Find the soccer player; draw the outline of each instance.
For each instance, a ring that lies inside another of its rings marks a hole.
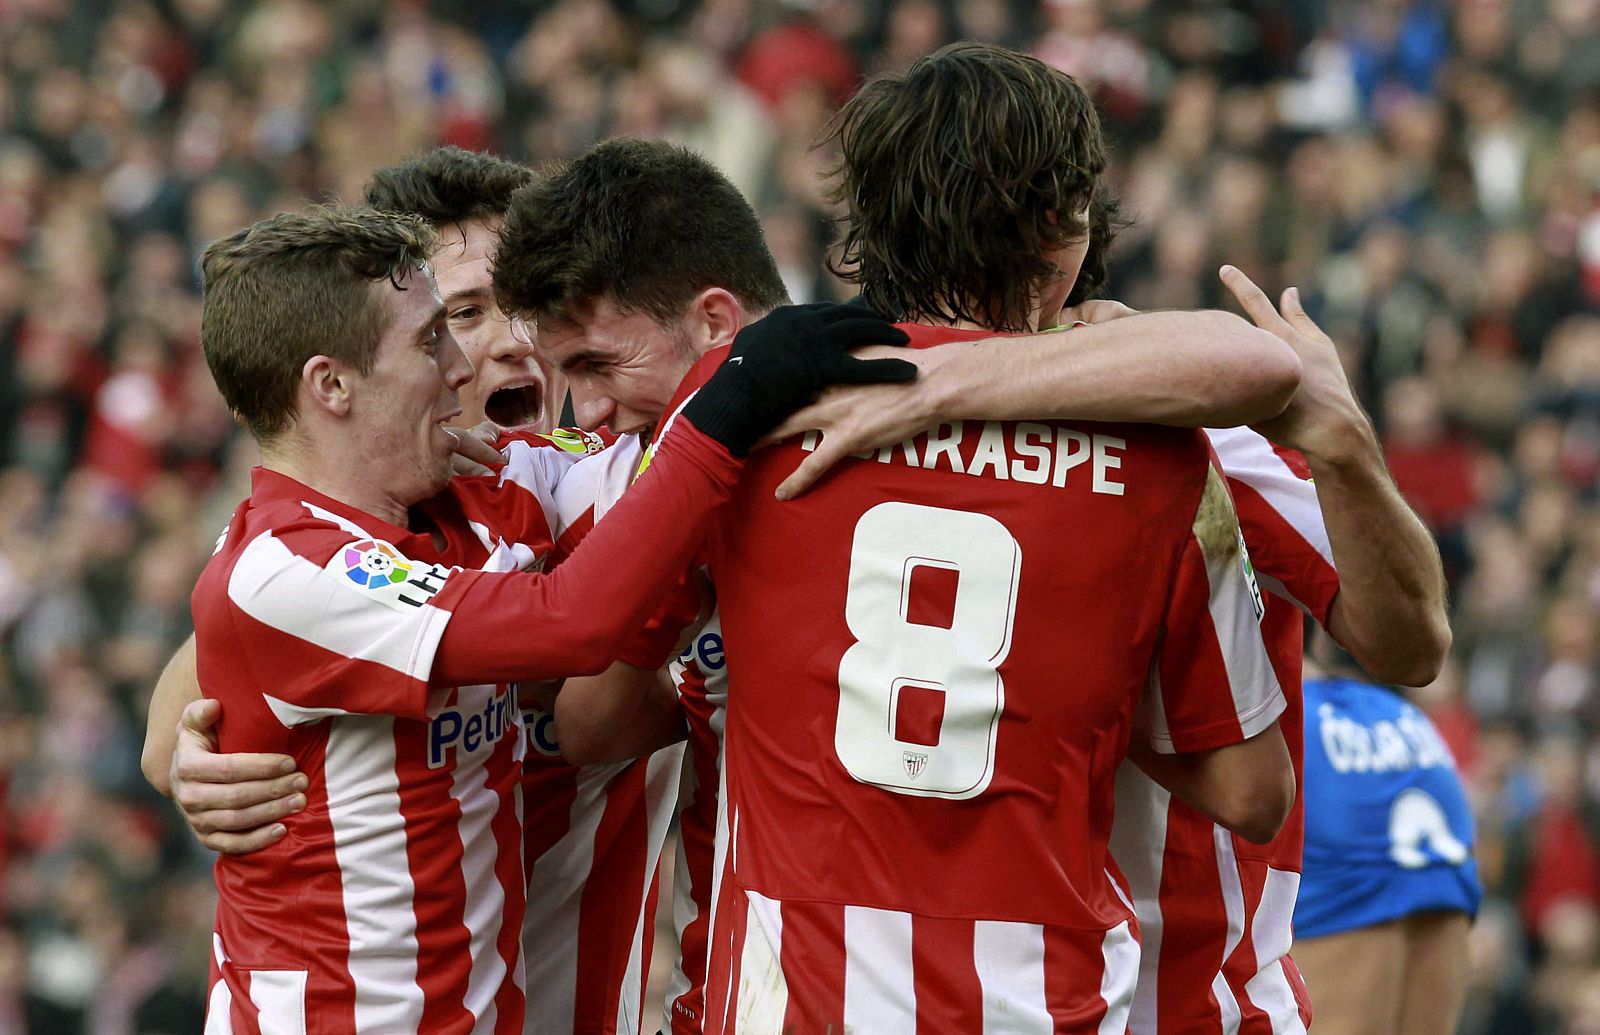
[[[487,480],[449,481],[454,440],[441,426],[460,411],[456,392],[473,374],[449,331],[446,311],[425,260],[435,246],[433,231],[420,219],[351,207],[272,217],[210,246],[203,259],[202,345],[223,397],[261,445],[263,462],[194,592],[199,682],[227,705],[217,733],[223,750],[275,750],[291,756],[308,779],[309,808],[285,821],[290,836],[260,852],[218,860],[217,966],[207,1031],[278,1031],[315,1017],[320,1032],[519,1032],[522,1028],[520,781],[523,740],[512,682],[602,669],[678,581],[707,514],[726,496],[746,452],[765,429],[831,379],[905,377],[913,368],[847,359],[841,350],[886,336],[882,323],[841,307],[808,311],[792,340],[747,333],[711,398],[661,445],[654,475],[553,575],[507,570],[534,567],[550,545],[543,507],[503,506]],[[596,573],[607,554],[644,534],[659,548],[625,575]]]
[[[1361,1035],[1383,1032],[1447,1035],[1454,1032],[1465,1000],[1469,925],[1482,896],[1474,859],[1471,809],[1450,752],[1427,717],[1394,691],[1348,674],[1306,679],[1305,782],[1306,817],[1304,871],[1294,917],[1297,937],[1294,955],[1314,995],[1318,1035]]]
[[[1124,1030],[1139,970],[1136,925],[1108,849],[1116,768],[1132,753],[1226,826],[1262,843],[1274,835],[1294,800],[1293,772],[1277,719],[1285,704],[1257,629],[1260,602],[1228,493],[1202,434],[1146,425],[1046,420],[947,422],[846,466],[802,501],[778,502],[772,494],[805,444],[781,445],[754,460],[708,547],[732,676],[724,754],[730,860],[712,919],[706,1031],[1112,1032]],[[1029,57],[995,47],[959,43],[866,85],[839,113],[840,196],[850,210],[843,254],[869,305],[905,315],[913,347],[1056,325],[1089,245],[1088,215],[1105,159],[1093,105],[1073,79]]]
[[[522,790],[529,904],[523,931],[528,984],[541,990],[526,1012],[526,1031],[637,1031],[638,1024],[618,1020],[641,1012],[654,921],[653,878],[668,824],[675,809],[682,748],[670,745],[648,758],[590,767],[573,767],[562,760],[550,713],[528,706],[522,718],[529,739]],[[464,429],[490,418],[506,434],[546,433],[565,393],[565,377],[537,362],[527,336],[516,332],[496,306],[490,270],[495,236],[512,192],[534,179],[528,168],[489,155],[446,146],[374,173],[365,191],[366,202],[382,210],[422,216],[440,233],[431,262],[445,304],[450,328],[476,373],[460,391],[462,414],[452,423]],[[166,791],[179,709],[199,695],[190,663],[172,667],[153,701],[146,756],[153,782]],[[219,801],[178,798],[205,843],[228,852],[253,849],[253,835],[210,829]],[[242,776],[270,780],[284,759],[268,755]],[[564,431],[548,441],[579,453],[598,444]],[[204,795],[212,788],[191,779],[186,786]],[[212,720],[221,709],[212,701],[203,716]],[[282,817],[268,814],[256,817],[258,826]],[[217,765],[243,763],[219,756]]]

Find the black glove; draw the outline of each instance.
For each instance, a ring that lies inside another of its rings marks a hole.
[[[729,357],[686,406],[683,414],[701,431],[719,441],[735,456],[743,457],[764,435],[830,385],[903,382],[915,379],[918,367],[900,359],[861,360],[849,354],[849,349],[872,344],[903,345],[910,339],[887,320],[858,304],[819,303],[781,307],[737,333]]]

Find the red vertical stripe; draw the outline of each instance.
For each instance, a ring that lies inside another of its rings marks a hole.
[[[576,798],[578,768],[559,763],[545,764],[533,759],[525,761],[522,781],[524,810],[523,853],[526,869],[537,893],[535,878],[538,862],[545,853],[565,835],[570,827],[572,808]]]
[[[1222,973],[1237,1001],[1241,1012],[1240,1035],[1274,1035],[1270,1016],[1250,1001],[1245,985],[1257,972],[1257,955],[1253,940],[1250,919],[1256,915],[1263,893],[1266,874],[1266,865],[1242,862],[1238,866],[1244,901],[1245,928],[1238,946],[1223,964]]]
[[[729,1000],[728,982],[733,960],[742,950],[742,944],[737,937],[738,927],[735,916],[736,908],[740,913],[747,907],[742,894],[737,892],[731,870],[723,875],[716,906],[716,921],[711,931],[708,951],[702,1024],[707,1035],[723,1032]]]
[[[785,903],[781,905],[783,919],[780,964],[787,984],[788,1000],[784,1023],[785,1032],[843,1032],[845,975],[844,906],[825,903]]]
[[[249,996],[250,972],[233,970],[237,979],[233,987],[233,994],[230,1006],[230,1019],[232,1023],[234,1035],[261,1035],[259,1016],[259,1010]]]
[[[593,859],[605,861],[603,872],[597,865],[585,882],[581,898],[575,998],[577,1019],[595,1018],[606,1035],[614,1032],[622,991],[622,984],[638,928],[645,890],[648,818],[644,811],[645,763],[642,759],[617,774],[607,785],[604,811],[595,834]]]
[[[1052,1018],[1055,1035],[1095,1035],[1108,1009],[1100,993],[1104,971],[1103,934],[1090,931],[1071,930],[1046,925],[1044,929],[1044,968],[1046,1004]]]
[[[1162,914],[1162,938],[1156,990],[1158,1025],[1162,1031],[1179,1031],[1202,1035],[1221,1031],[1220,1007],[1211,986],[1221,967],[1228,934],[1227,912],[1220,881],[1212,821],[1174,799],[1169,806],[1166,843],[1159,897]]]
[[[982,1032],[982,989],[976,970],[974,942],[974,921],[918,916],[913,918],[912,937],[912,965],[918,1032]]]

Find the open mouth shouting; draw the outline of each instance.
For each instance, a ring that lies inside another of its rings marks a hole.
[[[544,415],[545,395],[545,386],[541,380],[531,378],[515,383],[508,383],[493,390],[484,402],[484,413],[487,418],[503,429],[509,431],[533,430]]]

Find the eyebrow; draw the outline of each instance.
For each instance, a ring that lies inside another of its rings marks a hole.
[[[447,310],[457,304],[468,299],[479,300],[489,298],[492,292],[488,289],[479,287],[458,290],[447,296],[444,301]]]

